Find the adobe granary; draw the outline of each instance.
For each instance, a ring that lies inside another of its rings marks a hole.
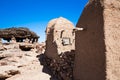
[[[75,54],[75,39],[74,41],[75,37],[75,31],[74,26],[71,22],[66,19],[62,17],[54,19],[49,22],[47,27],[46,30],[46,45],[43,61],[44,62],[43,65],[47,67],[50,71],[52,75],[53,78],[53,76],[57,78],[57,80],[69,80],[73,79],[72,72],[73,74],[73,66]]]
[[[76,51],[75,56],[74,75],[74,80],[119,80],[120,78],[120,38],[120,0],[89,0],[89,2],[84,9],[82,14],[76,26],[78,27],[76,28],[82,28],[86,30],[82,31],[77,31],[75,36],[75,43]]]
[[[67,51],[75,50],[74,49],[75,40],[74,42],[75,35],[73,30],[74,28],[74,26],[71,22],[66,19],[62,17],[58,18],[57,18],[50,21],[47,26],[46,31],[46,46],[45,55],[46,55],[50,58],[55,58],[59,55]]]
[[[13,43],[18,42],[22,42],[27,39],[28,39],[30,40],[28,41],[33,43],[38,41],[39,36],[35,33],[31,31],[27,28],[26,28],[20,27],[22,28],[10,28],[4,29],[0,29],[0,38],[4,38],[3,39],[8,41],[9,43],[11,41]]]

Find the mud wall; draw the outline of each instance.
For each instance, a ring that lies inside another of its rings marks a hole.
[[[75,60],[74,71],[73,76],[74,74],[74,80],[105,80],[106,78],[106,62],[105,51],[106,53],[104,38],[105,40],[104,33],[104,25],[103,12],[103,8],[99,0],[96,0],[92,1],[85,7],[83,12],[77,24],[77,27],[86,29],[83,31],[78,31],[76,32],[75,41],[76,52],[75,56]]]
[[[107,75],[107,80],[120,80],[120,0],[104,0],[104,23],[105,37],[106,53],[106,63],[107,65],[106,67],[107,71],[106,69]]]
[[[62,17],[54,19],[49,22],[47,27],[46,30],[46,46],[45,55],[50,58],[57,58],[58,56],[59,55],[65,52],[67,52],[75,49],[75,43],[74,38],[75,40],[75,35],[73,31],[74,27],[74,25],[68,20]]]
[[[52,59],[53,58],[57,58],[58,57],[57,50],[57,46],[55,42],[53,42],[54,36],[53,34],[54,30],[55,29],[50,29],[48,34],[45,36],[47,36],[46,41],[46,46],[45,55],[50,58]]]

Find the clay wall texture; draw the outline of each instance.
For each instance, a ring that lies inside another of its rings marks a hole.
[[[74,80],[120,80],[120,53],[119,55],[120,51],[120,0],[90,0],[90,1],[86,6],[84,9],[82,14],[76,26],[80,28],[84,28],[87,30],[82,31],[78,31],[76,32],[75,41],[76,53],[75,57],[74,74]]]
[[[105,75],[106,77],[105,70],[105,50],[104,33],[104,27],[103,12],[103,8],[102,8],[100,3],[98,3],[92,2],[88,4],[85,8],[78,22],[77,27],[86,29],[83,31],[78,31],[76,32],[75,41],[76,52],[75,57],[74,75],[74,79],[77,80],[105,80]]]
[[[106,53],[106,65],[107,63],[106,68],[107,76],[107,80],[120,80],[120,0],[104,0],[104,13],[103,11],[104,17],[104,25],[105,37]]]
[[[61,18],[54,19],[49,22],[46,30],[46,48],[45,53],[48,57],[53,58],[57,58],[55,57],[59,55],[57,54],[65,53],[63,52],[74,50],[75,44],[75,40],[74,42],[75,36],[75,34],[73,32],[74,26],[71,22],[64,18],[60,17]],[[70,40],[69,39],[70,43],[69,45],[63,45],[63,38],[71,39]]]

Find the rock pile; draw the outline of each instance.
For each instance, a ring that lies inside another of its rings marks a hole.
[[[3,44],[3,45],[6,49],[7,50],[0,51],[0,80],[49,80],[50,76],[49,75],[42,72],[42,66],[41,66],[39,61],[37,57],[36,56],[42,53],[36,53],[36,49],[34,44],[34,49],[32,49],[29,51],[24,51],[19,48],[19,44],[24,45],[26,44],[22,43],[18,43],[12,44],[8,43],[10,44]],[[27,45],[32,45],[29,43],[27,43]],[[31,76],[33,77],[30,77]]]
[[[52,77],[54,77],[58,79],[59,80],[73,80],[73,68],[74,64],[75,54],[74,50],[70,52],[65,52],[64,54],[60,54],[58,59],[52,59],[48,58],[45,54],[42,61],[44,66],[45,66],[49,69],[47,70],[50,70]]]

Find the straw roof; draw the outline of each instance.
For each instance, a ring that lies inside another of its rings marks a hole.
[[[16,38],[39,38],[39,37],[36,33],[31,31],[27,28],[19,27],[21,28],[12,28],[0,29],[0,38],[12,38],[14,36]]]

